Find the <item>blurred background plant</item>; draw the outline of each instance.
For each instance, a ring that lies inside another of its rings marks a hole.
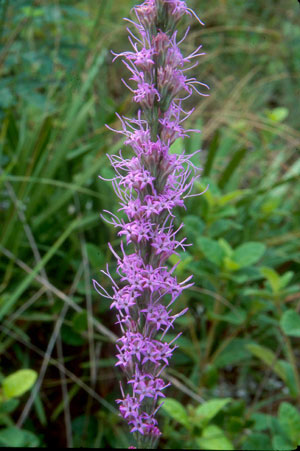
[[[127,447],[131,441],[126,427],[118,416],[115,401],[119,394],[120,371],[114,367],[114,338],[119,333],[106,300],[101,298],[91,289],[91,281],[109,260],[115,266],[105,243],[117,243],[115,230],[100,219],[99,214],[103,209],[117,209],[116,199],[110,184],[98,180],[97,175],[109,178],[111,173],[105,153],[114,153],[123,146],[104,124],[119,128],[115,113],[134,113],[128,92],[119,79],[128,75],[120,62],[112,63],[111,48],[118,52],[128,49],[126,26],[122,19],[127,16],[135,1],[89,0],[0,0],[0,213],[1,217],[0,250],[0,356],[0,446]],[[178,222],[185,221],[185,233],[193,244],[183,256],[176,273],[180,279],[194,273],[195,285],[181,297],[180,309],[188,305],[190,312],[177,323],[184,332],[166,377],[172,382],[161,416],[163,435],[159,447],[164,448],[234,449],[294,449],[300,442],[300,387],[299,364],[300,310],[299,143],[300,46],[299,5],[296,0],[213,0],[201,2],[189,1],[206,25],[203,29],[195,21],[184,45],[187,54],[202,42],[205,53],[195,71],[196,77],[211,86],[211,97],[199,100],[189,126],[203,129],[202,134],[176,144],[173,152],[203,150],[195,162],[204,168],[195,190],[200,192],[209,182],[210,188],[204,195],[188,200],[187,211],[178,211]],[[7,379],[15,388],[7,389]]]

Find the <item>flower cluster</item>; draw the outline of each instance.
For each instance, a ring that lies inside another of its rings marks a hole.
[[[128,84],[123,79],[124,83],[132,92],[138,111],[136,119],[118,116],[122,130],[114,131],[125,136],[125,144],[133,150],[132,158],[125,158],[122,153],[108,157],[116,175],[112,182],[114,190],[120,201],[119,211],[125,212],[126,221],[109,212],[111,220],[106,219],[118,229],[118,235],[125,238],[121,243],[121,256],[109,245],[117,261],[117,272],[120,278],[118,285],[108,272],[104,272],[112,281],[112,295],[94,280],[95,289],[103,296],[112,300],[111,308],[116,310],[117,321],[124,335],[117,342],[117,366],[121,367],[126,375],[130,393],[125,394],[121,386],[123,399],[117,400],[121,414],[128,422],[132,432],[137,432],[152,439],[160,435],[155,415],[158,409],[156,405],[159,397],[165,397],[163,390],[169,385],[164,382],[161,376],[176,347],[174,343],[180,334],[170,342],[165,341],[166,333],[172,328],[175,319],[185,313],[187,308],[175,315],[172,310],[173,304],[183,290],[191,286],[190,277],[180,283],[174,274],[176,265],[170,270],[167,265],[168,258],[179,250],[185,250],[185,239],[178,240],[177,235],[183,224],[176,228],[174,211],[175,207],[184,207],[184,200],[190,196],[199,169],[192,164],[191,155],[171,153],[170,148],[176,139],[188,136],[191,131],[184,128],[183,123],[194,110],[186,112],[183,108],[183,101],[191,96],[194,91],[201,95],[199,86],[207,86],[186,75],[187,71],[196,65],[191,61],[202,54],[199,47],[191,55],[183,56],[179,47],[188,34],[189,28],[179,42],[176,24],[185,15],[193,15],[201,22],[183,0],[148,0],[133,9],[137,20],[129,22],[135,29],[128,29],[132,50],[115,56],[123,58],[123,62],[131,74]]]

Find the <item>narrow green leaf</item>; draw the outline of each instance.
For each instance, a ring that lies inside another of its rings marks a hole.
[[[68,124],[70,126],[67,126],[60,142],[56,149],[55,156],[48,163],[46,169],[46,173],[48,178],[52,177],[56,170],[59,166],[63,160],[70,149],[70,145],[75,138],[80,128],[84,124],[89,113],[94,103],[94,99],[90,98],[86,103],[82,105],[80,110],[77,116],[73,119],[72,123]]]
[[[225,314],[221,315],[213,314],[214,313],[209,314],[209,318],[213,318],[218,320],[221,321],[227,322],[235,325],[239,325],[244,323],[247,317],[247,312],[244,310],[240,308],[235,308],[235,309]]]
[[[216,156],[219,146],[220,138],[220,134],[218,130],[217,130],[211,142],[210,146],[208,150],[207,160],[206,160],[203,172],[203,176],[209,176],[213,165],[214,160]]]
[[[87,76],[79,91],[75,97],[73,94],[73,100],[67,112],[66,122],[72,127],[72,124],[85,102],[84,101],[85,97],[90,89],[92,85],[94,80],[99,73],[100,66],[104,63],[106,54],[106,49],[104,48],[99,55],[97,54],[87,74]]]
[[[14,150],[17,148],[19,139],[19,134],[18,129],[16,123],[16,121],[12,112],[11,111],[8,115],[7,119],[8,121],[7,133],[8,141],[9,142],[12,149]]]
[[[41,398],[40,393],[37,393],[35,397],[34,404],[36,414],[39,421],[42,426],[46,426],[47,424],[47,417]]]
[[[38,157],[43,151],[46,147],[49,141],[52,129],[53,122],[53,118],[51,116],[47,116],[44,120],[41,126],[37,136],[32,150],[32,154],[35,155],[35,158],[39,158]]]
[[[247,149],[243,148],[235,152],[235,153],[230,161],[219,179],[219,181],[218,186],[222,189],[228,182],[240,163],[243,159],[247,152]]]
[[[245,189],[239,189],[241,190],[236,190],[228,193],[220,197],[217,202],[219,206],[224,206],[228,203],[237,199],[251,192],[251,190]]]
[[[0,306],[0,321],[6,313],[10,311],[10,310],[30,284],[35,277],[38,273],[55,254],[59,248],[72,232],[75,228],[79,226],[82,220],[78,218],[71,222],[69,226],[48,251],[35,267],[30,274],[29,273],[6,302],[6,303]],[[0,248],[1,251],[1,245]]]
[[[5,174],[3,177],[4,180],[15,182],[23,181],[30,184],[43,184],[51,186],[57,188],[62,188],[66,190],[71,191],[71,193],[77,192],[78,193],[82,193],[94,197],[98,199],[103,199],[104,196],[97,192],[87,188],[85,188],[77,184],[70,183],[59,180],[43,178],[36,177],[30,176],[32,177],[20,176],[14,176]]]
[[[72,184],[72,188],[61,195],[57,201],[51,204],[41,212],[41,214],[34,218],[33,227],[34,229],[39,228],[42,223],[49,217],[53,215],[56,211],[69,201],[73,196],[78,187],[84,184],[86,180],[96,173],[103,165],[103,158],[97,158],[86,170],[78,174],[78,177],[73,177],[77,184]],[[113,153],[121,147],[123,141],[121,139],[116,145],[112,147],[111,152]]]
[[[246,345],[246,347],[252,354],[261,360],[267,365],[285,382],[286,382],[286,374],[285,370],[277,359],[275,354],[274,353],[274,352],[267,348],[257,344],[250,344]]]

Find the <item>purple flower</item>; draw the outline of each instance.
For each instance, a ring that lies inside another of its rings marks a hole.
[[[121,56],[125,65],[130,72],[129,84],[123,81],[133,94],[133,100],[138,106],[137,118],[119,117],[122,129],[114,131],[125,136],[125,146],[131,148],[131,157],[124,158],[123,153],[107,156],[116,174],[111,184],[120,202],[121,218],[107,211],[110,216],[108,222],[118,229],[118,234],[125,242],[121,241],[121,256],[108,244],[117,261],[118,284],[107,271],[101,271],[111,279],[113,292],[111,296],[96,280],[93,285],[99,294],[111,300],[111,309],[116,312],[117,321],[123,334],[117,343],[117,365],[126,373],[128,392],[126,396],[121,386],[122,399],[117,400],[121,416],[128,421],[131,431],[145,437],[153,444],[160,434],[155,415],[158,409],[157,400],[166,396],[163,391],[170,385],[165,383],[162,376],[177,345],[173,344],[181,334],[170,342],[166,342],[166,335],[177,318],[185,313],[187,309],[173,315],[171,307],[185,288],[191,287],[190,277],[180,283],[174,274],[177,265],[169,269],[167,263],[169,257],[188,246],[185,242],[186,238],[178,239],[177,234],[184,225],[175,226],[175,207],[185,207],[185,199],[192,196],[193,183],[199,176],[199,170],[191,161],[192,155],[170,153],[170,147],[177,138],[188,137],[190,132],[199,131],[184,128],[183,124],[193,112],[183,110],[183,102],[195,92],[204,96],[197,87],[206,85],[187,75],[187,71],[196,66],[191,61],[200,56],[200,46],[192,54],[184,56],[179,46],[187,36],[189,27],[180,42],[175,26],[184,15],[193,16],[202,23],[193,11],[182,0],[147,0],[134,8],[136,21],[128,20],[134,29],[129,31],[129,41],[133,50],[115,55],[115,59]]]

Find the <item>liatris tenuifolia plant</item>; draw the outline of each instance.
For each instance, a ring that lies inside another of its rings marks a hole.
[[[125,243],[121,242],[120,255],[108,244],[111,251],[117,259],[117,271],[120,281],[113,280],[108,269],[102,272],[112,280],[112,292],[111,296],[96,280],[93,285],[100,295],[110,299],[123,335],[117,342],[117,364],[125,374],[127,381],[126,391],[121,385],[122,398],[117,400],[121,416],[125,418],[136,437],[139,447],[153,447],[161,433],[155,415],[158,411],[157,402],[159,397],[165,397],[163,390],[170,384],[163,381],[163,372],[178,345],[174,344],[180,333],[170,343],[166,339],[166,334],[173,326],[175,319],[184,314],[187,308],[176,314],[172,312],[173,304],[183,290],[191,286],[192,275],[180,283],[174,274],[177,264],[169,270],[167,263],[168,257],[186,248],[185,238],[179,240],[175,237],[184,224],[175,226],[176,220],[174,212],[175,207],[184,207],[184,200],[191,196],[194,181],[199,175],[199,170],[191,161],[192,155],[171,153],[170,148],[176,139],[185,137],[194,130],[184,129],[183,122],[193,113],[183,109],[183,101],[191,97],[193,91],[204,96],[198,88],[202,83],[186,75],[187,71],[195,66],[193,60],[202,54],[199,47],[188,56],[183,56],[179,47],[188,35],[189,27],[179,41],[177,27],[179,20],[186,15],[193,16],[202,24],[196,15],[182,0],[148,0],[133,9],[137,20],[128,20],[131,26],[128,30],[132,51],[116,54],[114,58],[123,57],[123,62],[131,74],[132,87],[122,80],[133,94],[133,100],[138,106],[136,119],[118,116],[123,130],[116,131],[126,137],[125,144],[133,150],[132,158],[125,158],[122,153],[108,157],[116,175],[112,182],[114,190],[120,201],[120,211],[124,211],[127,217],[126,221],[109,212],[111,218],[109,222],[119,229],[118,235],[125,238]]]

